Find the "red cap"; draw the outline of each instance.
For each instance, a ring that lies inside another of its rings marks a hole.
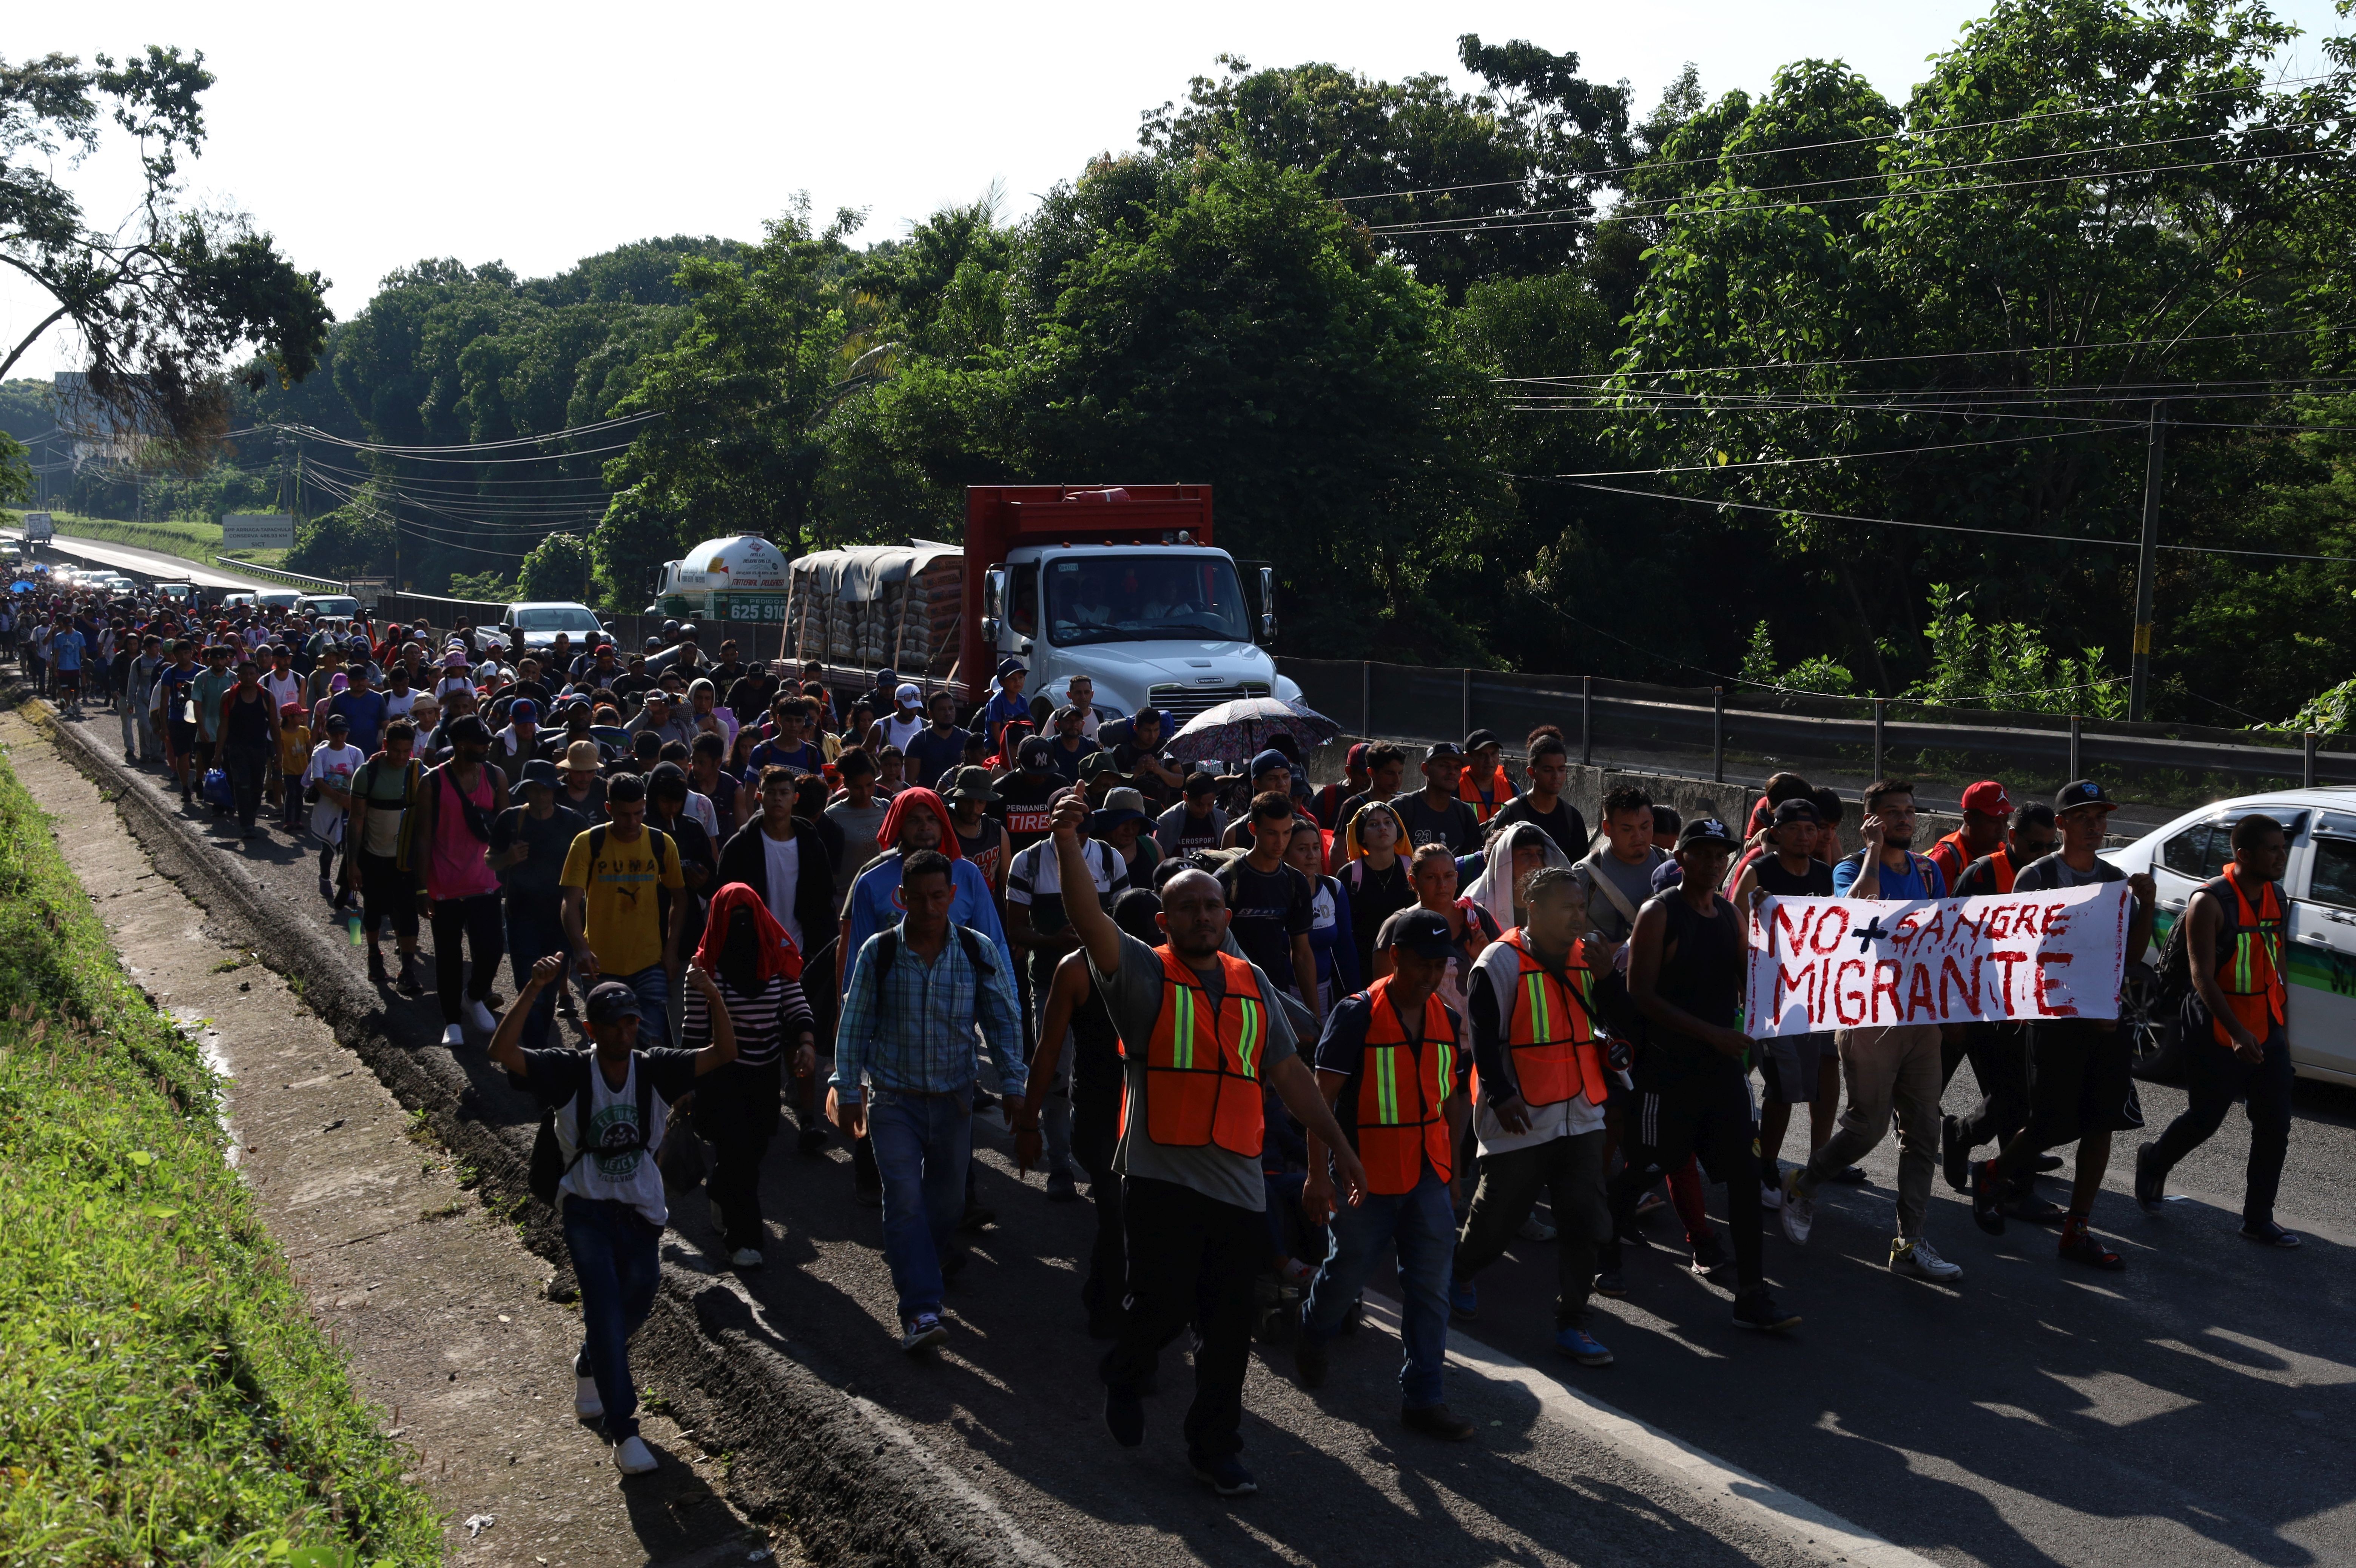
[[[2009,813],[2012,808],[2004,786],[1997,781],[1982,781],[1972,785],[1964,792],[1961,801],[1962,810],[1991,816],[2002,816]]]

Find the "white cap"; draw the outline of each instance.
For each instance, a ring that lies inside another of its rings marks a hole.
[[[912,683],[903,683],[897,687],[895,693],[895,700],[901,707],[917,707],[922,705],[921,694],[918,687]]]

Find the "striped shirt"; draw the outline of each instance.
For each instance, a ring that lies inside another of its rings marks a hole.
[[[763,1066],[778,1058],[788,1037],[798,1042],[801,1034],[814,1029],[814,1017],[800,984],[776,975],[758,992],[749,996],[733,987],[723,974],[712,975],[734,1029],[737,1044],[737,1061],[749,1066]],[[701,1049],[710,1042],[711,1032],[708,1004],[701,987],[690,986],[686,991],[682,1040],[687,1049]]]

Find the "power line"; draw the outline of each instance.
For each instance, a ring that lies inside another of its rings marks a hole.
[[[1645,160],[1632,164],[1576,172],[1588,176],[1672,168],[1746,159],[1791,155],[1794,154],[1866,144],[1889,144],[1907,136],[1927,137],[2069,115],[2103,114],[2134,109],[2155,110],[2216,97],[2244,93],[2254,90],[2246,84],[2159,101],[2144,100],[2130,103],[2031,112],[2026,114],[1912,131],[1901,128],[1885,136],[1864,136],[1747,152],[1726,152],[1709,156],[1670,160]],[[1525,185],[1532,176],[1522,178],[1332,197],[1335,202],[1356,202]],[[2330,80],[2331,73],[2281,80],[2273,84],[2276,88]]]
[[[2077,435],[2101,433],[2105,430],[2140,428],[2141,421],[2110,421],[2096,429],[2053,432],[2023,436],[1861,452],[1726,462],[1657,468],[1551,475],[1533,477],[1559,480],[1655,475],[1695,472],[1717,472],[1821,463],[2016,444],[2056,440]]]
[[[1796,507],[1772,506],[1666,493],[1649,492],[1573,481],[1580,488],[1631,496],[1825,520],[2050,542],[2094,545],[2132,549],[2140,548],[2137,540],[2103,539],[2092,536],[2056,535],[1817,512]],[[2162,544],[2156,548],[2172,552],[2349,564],[2356,564],[2355,557]],[[1511,478],[1547,481],[1552,476],[1509,475]]]
[[[265,426],[257,428],[283,430],[362,452],[395,456],[507,450],[523,446],[536,446],[578,435],[600,433],[663,417],[661,411],[648,411],[608,419],[534,436],[524,436],[483,443],[411,445],[351,441],[306,425]]]

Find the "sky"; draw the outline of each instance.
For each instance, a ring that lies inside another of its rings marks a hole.
[[[1263,67],[1321,59],[1384,79],[1435,71],[1477,86],[1456,63],[1457,35],[1577,51],[1590,80],[1628,80],[1642,112],[1690,59],[1708,93],[1765,88],[1777,66],[1806,57],[1842,59],[1890,97],[1902,97],[1986,0],[1654,0],[1640,5],[1477,0],[1448,6],[1373,0],[1135,6],[1053,4],[755,5],[711,0],[689,8],[424,0],[399,7],[242,3],[208,7],[102,0],[91,5],[30,7],[8,25],[6,56],[124,54],[158,42],[202,51],[218,81],[207,98],[209,140],[189,179],[192,196],[248,213],[301,266],[324,272],[339,318],[359,312],[390,270],[426,257],[504,261],[522,276],[544,275],[620,242],[672,233],[754,239],[803,191],[821,224],[842,206],[869,212],[862,240],[895,237],[938,208],[1002,190],[1001,216],[1017,219],[1096,154],[1134,148],[1141,112],[1183,96],[1191,76],[1217,75],[1223,52]],[[137,191],[121,137],[72,177],[92,219],[117,222]],[[2310,34],[2283,62],[2291,75],[2317,69],[2315,38],[2336,29],[2329,0],[2277,0],[2276,13]],[[15,278],[0,283],[0,342],[11,347],[50,307]],[[42,376],[80,364],[74,336],[53,328],[11,374]]]

